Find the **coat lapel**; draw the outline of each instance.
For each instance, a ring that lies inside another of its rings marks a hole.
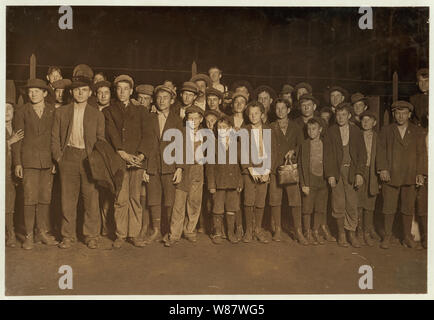
[[[85,148],[87,149],[88,144],[87,137],[89,136],[91,128],[94,126],[92,116],[91,106],[88,103],[85,108],[85,109],[83,117],[83,136],[85,144]]]
[[[394,124],[392,130],[396,140],[401,144],[404,145],[404,139],[401,138],[401,137],[400,133],[396,124]],[[404,136],[404,138],[407,136],[408,129],[408,127]]]
[[[71,133],[72,129],[74,112],[74,104],[70,104],[68,107],[66,114],[67,120],[66,118],[67,124],[67,128],[66,141],[64,142],[64,146],[66,146],[70,138]]]

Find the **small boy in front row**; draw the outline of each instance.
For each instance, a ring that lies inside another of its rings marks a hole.
[[[243,183],[239,161],[236,163],[230,163],[230,152],[229,152],[231,133],[233,129],[233,124],[229,116],[223,115],[217,122],[217,127],[218,137],[216,143],[216,155],[221,152],[219,149],[224,148],[226,152],[225,162],[221,164],[218,163],[217,155],[215,164],[207,164],[206,168],[207,186],[209,191],[213,196],[213,227],[214,231],[211,237],[214,244],[221,244],[224,235],[223,224],[223,216],[226,211],[226,218],[228,238],[231,243],[238,243],[239,241],[234,231],[235,227],[235,215],[240,209],[240,192],[242,191]],[[237,147],[237,156],[239,160],[239,151]]]
[[[351,104],[343,102],[336,107],[336,123],[328,129],[325,147],[325,172],[328,182],[332,189],[332,215],[336,219],[338,230],[338,245],[344,247],[348,247],[345,230],[349,231],[348,232],[351,245],[356,248],[361,247],[355,233],[358,221],[358,204],[357,191],[364,183],[364,176],[366,169],[366,149],[364,144],[363,135],[358,127],[349,124],[352,109]]]
[[[366,176],[366,181],[358,191],[358,210],[359,214],[358,219],[357,235],[358,239],[361,244],[365,243],[369,246],[374,246],[373,240],[380,240],[380,239],[374,228],[374,213],[377,196],[379,192],[379,183],[375,165],[376,161],[377,135],[374,129],[376,125],[376,117],[374,113],[367,110],[359,114],[360,125],[362,129],[363,137],[366,149],[367,156],[366,167],[367,165]]]
[[[300,185],[303,193],[302,204],[303,219],[305,231],[305,235],[308,242],[315,245],[325,243],[324,238],[319,234],[319,229],[326,219],[328,194],[327,182],[324,173],[324,143],[323,128],[327,126],[326,122],[322,119],[315,117],[308,120],[307,125],[307,130],[308,138],[304,140],[300,147],[298,160],[298,164],[300,175]],[[311,229],[311,219],[313,213],[313,233]]]

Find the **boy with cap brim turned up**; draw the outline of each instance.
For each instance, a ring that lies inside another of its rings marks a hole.
[[[349,239],[352,246],[358,248],[360,245],[355,233],[358,221],[358,203],[356,190],[363,185],[366,166],[366,150],[364,144],[362,133],[358,127],[349,124],[349,120],[351,116],[351,104],[347,103],[340,103],[336,109],[336,124],[329,128],[327,134],[328,139],[325,145],[325,173],[329,184],[332,189],[332,205],[333,217],[337,220],[338,234],[338,245],[344,247],[348,247],[345,230],[349,232]]]
[[[374,129],[377,123],[375,114],[369,111],[364,111],[359,115],[360,123],[362,130],[364,142],[366,149],[367,158],[366,165],[366,181],[358,190],[358,209],[359,213],[358,220],[357,235],[358,239],[361,244],[365,243],[369,246],[374,246],[373,240],[381,240],[374,229],[374,211],[375,209],[377,196],[379,192],[379,186],[378,175],[376,171],[377,135],[376,131]]]
[[[424,140],[421,139],[420,128],[408,121],[414,109],[413,105],[406,101],[397,101],[392,104],[392,111],[394,119],[394,123],[383,127],[379,136],[377,148],[377,156],[376,163],[382,184],[384,224],[385,233],[381,248],[388,249],[390,245],[393,224],[396,212],[399,205],[401,211],[403,228],[404,234],[403,245],[412,248],[417,247],[417,243],[413,239],[411,232],[412,223],[415,212],[416,190],[416,185],[423,185],[424,181],[424,161],[426,161]]]
[[[48,104],[43,100],[48,94],[48,87],[43,80],[37,79],[32,79],[27,82],[26,88],[30,102],[19,108],[15,114],[14,125],[14,131],[23,130],[25,134],[24,139],[18,142],[13,145],[13,159],[15,167],[15,174],[18,178],[23,179],[24,199],[24,222],[26,235],[22,247],[27,250],[33,249],[34,237],[34,228],[36,224],[37,236],[36,242],[41,241],[45,244],[50,245],[56,245],[58,242],[48,234],[50,223],[49,214],[53,181],[53,176],[55,170],[51,155],[51,130],[53,125],[55,109],[53,105]]]

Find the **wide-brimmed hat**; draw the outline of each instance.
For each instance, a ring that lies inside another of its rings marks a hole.
[[[73,70],[73,78],[76,77],[80,77],[85,76],[83,77],[93,78],[94,74],[93,70],[86,64],[80,64],[76,66],[75,66]]]
[[[37,88],[47,90],[49,90],[49,88],[45,81],[40,79],[29,79],[26,84],[23,88]]]
[[[73,80],[70,86],[71,89],[75,89],[75,88],[88,86],[91,89],[93,89],[93,83],[91,79],[91,78],[86,77],[82,76],[77,77],[73,78]]]
[[[70,86],[72,82],[71,80],[67,79],[61,79],[52,83],[52,87],[55,89],[64,89]]]
[[[192,82],[200,81],[205,81],[207,85],[207,87],[211,87],[212,83],[212,82],[209,76],[208,75],[199,73],[199,74],[194,75],[189,81]]]
[[[187,91],[191,92],[195,94],[198,94],[199,90],[195,82],[191,81],[186,81],[188,82],[184,82],[182,87],[180,91],[180,92]]]
[[[213,95],[217,96],[219,99],[223,99],[223,93],[219,90],[212,87],[206,89],[206,96]]]
[[[318,99],[316,98],[311,94],[307,93],[308,94],[303,94],[299,99],[299,101],[300,105],[302,101],[305,100],[310,100],[314,102],[317,106],[318,109],[320,103]]]
[[[367,97],[365,97],[362,93],[356,92],[358,93],[354,93],[351,97],[351,104],[353,104],[353,105],[358,102],[361,101],[365,101],[363,102],[367,103]]]

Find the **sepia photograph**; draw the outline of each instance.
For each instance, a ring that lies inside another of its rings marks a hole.
[[[290,2],[276,6],[203,2],[203,6],[156,5],[137,1],[136,5],[116,3],[77,5],[17,5],[10,1],[5,5],[4,68],[5,89],[4,224],[4,293],[5,298],[79,296],[201,297],[253,296],[334,295],[404,295],[429,295],[428,230],[429,26],[430,6],[421,6],[293,6]],[[204,314],[261,314],[261,306],[244,310],[242,305],[222,306],[208,310],[180,310],[177,305],[167,313],[200,316]]]

